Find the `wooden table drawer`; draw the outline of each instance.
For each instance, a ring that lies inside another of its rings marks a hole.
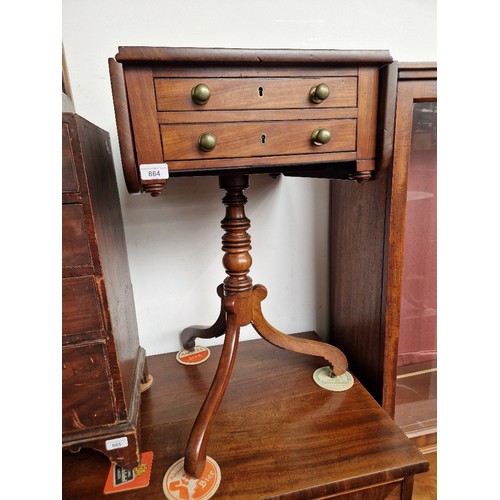
[[[68,432],[81,431],[98,426],[115,423],[116,413],[113,403],[111,381],[106,353],[106,344],[102,342],[77,346],[68,346],[63,348],[62,355],[62,395],[63,417],[62,421],[63,433]]]
[[[87,340],[102,337],[104,330],[104,326],[102,318],[99,295],[95,281],[93,276],[64,278],[62,281],[62,328],[63,338],[67,336],[66,341],[73,340]]]
[[[342,77],[270,78],[263,77],[259,78],[177,78],[173,79],[155,78],[155,92],[158,111],[223,110],[273,109],[329,107],[355,107],[357,103],[357,77]],[[211,94],[209,100],[203,105],[196,104],[192,99],[191,90],[199,84],[205,84],[209,89]],[[329,95],[323,102],[317,103],[312,102],[309,95],[311,88],[323,83],[329,87]]]
[[[83,205],[79,204],[68,204],[62,206],[62,234],[63,238],[62,245],[62,264],[63,268],[90,268],[92,264],[92,260],[85,226]]]
[[[186,160],[199,160],[217,158],[234,158],[323,153],[331,152],[352,151],[356,150],[356,119],[351,119],[322,121],[309,120],[256,122],[184,124],[164,125],[160,126],[165,161]],[[316,129],[327,129],[332,136],[328,143],[318,146],[313,143],[311,136]],[[199,138],[205,133],[209,133],[216,138],[216,147],[211,151],[203,151],[198,144]]]

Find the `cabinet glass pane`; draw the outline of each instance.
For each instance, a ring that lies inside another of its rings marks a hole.
[[[436,336],[437,310],[436,276],[437,270],[436,248],[437,230],[437,171],[436,136],[437,102],[419,102],[414,104],[411,149],[409,161],[402,287],[401,300],[400,335],[398,351],[398,369],[395,420],[407,433],[415,435],[424,434],[436,426],[437,340]]]

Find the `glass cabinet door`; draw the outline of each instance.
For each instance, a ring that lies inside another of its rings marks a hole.
[[[435,432],[437,425],[436,390],[437,368],[437,298],[436,293],[437,253],[437,101],[432,102],[414,102],[413,110],[411,138],[407,172],[407,186],[401,286],[399,335],[397,359],[396,396],[394,417],[396,422],[409,436],[418,437]]]

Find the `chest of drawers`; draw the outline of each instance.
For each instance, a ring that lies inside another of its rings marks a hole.
[[[74,113],[63,113],[62,118],[62,440],[63,448],[75,451],[86,447],[99,450],[113,461],[131,469],[139,464],[140,448],[139,411],[141,378],[146,375],[145,352],[139,343],[133,294],[129,271],[122,218],[108,133]]]
[[[380,70],[393,60],[387,51],[203,49],[146,47],[121,47],[115,58],[109,60],[113,94],[123,166],[128,189],[133,193],[145,191],[157,196],[166,180],[141,174],[141,166],[168,164],[169,175],[219,174],[237,170],[243,173],[264,172],[297,172],[314,175],[320,165],[329,177],[368,179],[376,168],[380,93]]]

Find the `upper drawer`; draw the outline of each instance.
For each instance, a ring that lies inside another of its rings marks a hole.
[[[328,77],[310,78],[202,78],[195,79],[185,78],[156,78],[154,83],[157,107],[157,111],[226,110],[271,109],[293,109],[323,107],[355,107],[357,103],[357,77]],[[319,102],[312,101],[310,97],[310,90],[321,85],[326,86],[328,96]],[[192,97],[192,91],[200,85],[204,85],[208,100],[203,104],[197,104]]]

